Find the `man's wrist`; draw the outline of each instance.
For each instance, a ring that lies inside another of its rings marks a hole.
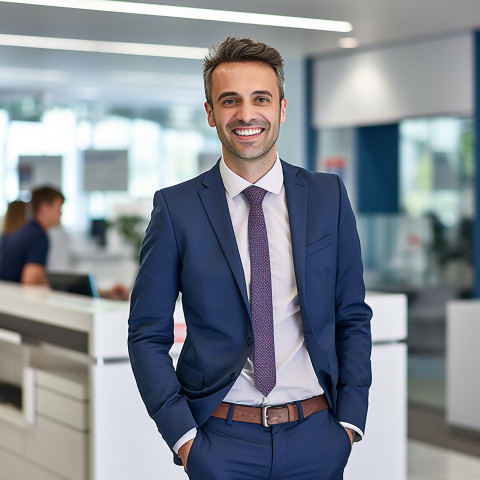
[[[194,428],[187,432],[175,443],[173,447],[173,451],[178,455],[180,448],[184,445],[190,440],[194,439],[196,435],[198,429]]]
[[[351,428],[347,427],[343,427],[350,433],[351,437],[352,444],[355,441],[357,433],[356,432],[356,431]]]
[[[345,428],[350,430],[353,434],[354,442],[359,442],[363,437],[363,431],[358,428],[357,426],[347,422],[342,421],[338,422]]]

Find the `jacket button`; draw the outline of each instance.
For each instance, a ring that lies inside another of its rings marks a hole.
[[[250,346],[251,346],[253,342],[253,338],[250,336],[248,337],[247,338],[247,345]]]
[[[234,380],[237,378],[237,373],[235,372],[234,371],[231,375],[231,379]]]

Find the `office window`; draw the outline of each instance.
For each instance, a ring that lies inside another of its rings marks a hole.
[[[75,222],[75,203],[76,181],[77,174],[76,163],[77,156],[74,133],[76,120],[74,112],[70,109],[64,108],[54,108],[45,112],[38,121],[12,120],[5,127],[5,156],[2,163],[3,173],[3,193],[2,197],[5,202],[9,202],[19,197],[28,200],[28,192],[21,190],[19,175],[19,160],[22,156],[37,159],[40,171],[42,157],[60,157],[61,171],[58,176],[61,184],[56,186],[61,188],[67,193],[66,200],[63,210],[63,221],[66,226],[73,226]],[[28,188],[36,186],[38,177],[34,172],[30,172],[31,182]]]
[[[446,117],[406,120],[400,124],[401,145],[400,150],[400,175],[401,179],[400,192],[400,202],[405,212],[414,215],[435,215],[445,226],[452,227],[464,218],[471,218],[473,205],[472,196],[474,163],[473,158],[473,125],[471,119]]]
[[[436,285],[451,285],[469,291],[472,283],[472,232],[474,204],[473,198],[474,152],[474,139],[473,122],[470,118],[452,117],[436,117],[407,120],[401,123],[400,167],[401,171],[400,202],[406,214],[418,222],[423,222],[423,227],[409,236],[409,246],[412,251],[417,243],[417,250],[422,249],[421,257],[425,266],[423,270],[423,282]]]
[[[108,218],[122,213],[133,214],[140,212],[142,216],[149,217],[154,192],[159,189],[191,178],[210,166],[221,154],[221,149],[214,129],[206,128],[206,120],[195,109],[187,116],[191,123],[176,124],[169,119],[170,112],[155,112],[154,119],[143,118],[129,111],[119,115],[96,109],[92,111],[85,106],[78,105],[70,107],[51,107],[32,120],[10,120],[6,111],[0,109],[0,215],[5,211],[7,203],[21,196],[28,200],[29,178],[34,181],[46,177],[32,172],[36,160],[50,162],[50,168],[57,160],[59,172],[50,177],[59,179],[60,187],[66,194],[62,223],[71,231],[88,231],[91,218]],[[126,189],[118,191],[103,189],[96,191],[84,191],[84,153],[87,150],[124,152],[128,159]],[[19,165],[22,158],[28,165],[23,168],[23,183],[19,179]],[[196,118],[202,118],[203,124]]]
[[[399,184],[399,195],[400,213],[394,214],[358,215],[359,232],[362,242],[366,281],[369,288],[419,288],[449,285],[468,295],[472,285],[472,237],[474,154],[473,141],[473,123],[471,119],[458,117],[433,117],[403,120],[400,124]]]

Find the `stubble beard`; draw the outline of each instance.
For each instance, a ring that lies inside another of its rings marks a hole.
[[[276,144],[279,134],[280,114],[278,120],[274,124],[270,124],[264,121],[259,124],[258,122],[251,125],[240,122],[231,123],[226,125],[224,130],[219,128],[217,124],[216,128],[217,134],[224,149],[230,153],[237,160],[249,161],[251,162],[266,158],[270,153]],[[267,136],[262,143],[256,147],[252,148],[251,151],[247,145],[243,148],[238,148],[235,144],[234,137],[230,138],[225,131],[231,132],[234,128],[242,127],[245,128],[254,127],[252,126],[264,128],[263,134]]]

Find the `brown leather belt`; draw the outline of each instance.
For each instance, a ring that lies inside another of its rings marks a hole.
[[[230,407],[234,408],[232,420],[250,423],[261,424],[266,427],[274,425],[297,421],[301,418],[296,403],[290,403],[285,405],[275,406],[253,407],[241,405],[234,405],[230,403],[222,402],[213,413],[212,416],[221,419],[227,419],[229,416]],[[304,418],[306,418],[314,413],[322,411],[328,408],[328,405],[324,395],[320,395],[300,402],[302,409]]]

